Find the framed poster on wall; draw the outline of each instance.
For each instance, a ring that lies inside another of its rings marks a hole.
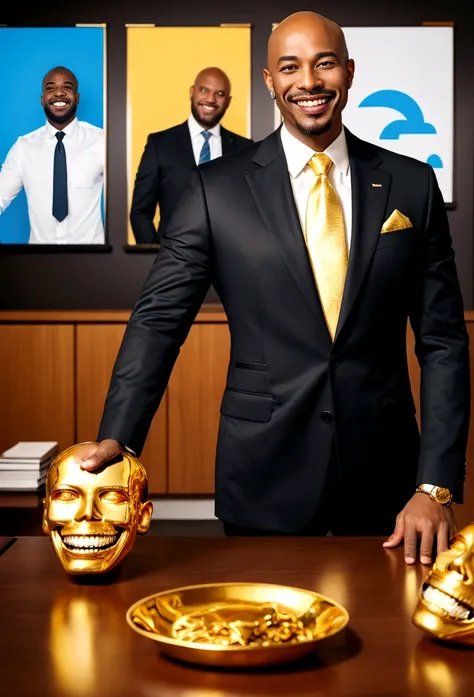
[[[453,167],[454,141],[454,26],[403,27],[343,27],[350,58],[355,60],[355,77],[343,115],[343,122],[356,136],[385,148],[428,163],[433,167],[446,205],[454,203]],[[280,113],[275,105],[274,120],[275,129],[281,122]]]
[[[175,27],[128,25],[127,30],[127,158],[128,212],[131,207],[136,175],[149,135],[185,123],[191,113],[190,90],[198,73],[206,68],[217,67],[227,75],[231,84],[231,102],[222,120],[222,127],[244,137],[251,137],[251,25],[235,25]],[[139,250],[149,245],[143,244],[139,233],[133,229],[129,219],[126,247]],[[155,232],[158,227],[160,218],[159,206],[154,207],[152,214]],[[171,68],[169,56],[173,56]]]
[[[77,25],[73,27],[0,27],[0,78],[6,98],[0,112],[0,245],[31,249],[54,248],[63,250],[84,249],[102,251],[107,246],[105,185],[106,155],[106,25]]]

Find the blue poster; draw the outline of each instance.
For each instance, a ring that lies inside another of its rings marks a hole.
[[[105,26],[95,27],[42,28],[0,28],[0,76],[4,98],[0,118],[0,244],[103,244],[105,240],[104,181],[106,139],[104,130],[106,85],[105,70]]]

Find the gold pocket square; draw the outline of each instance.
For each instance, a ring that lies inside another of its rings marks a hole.
[[[383,234],[394,231],[413,227],[413,226],[409,218],[396,209],[395,209],[390,216],[385,222],[382,227],[380,234]]]

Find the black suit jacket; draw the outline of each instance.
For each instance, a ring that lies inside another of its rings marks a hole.
[[[136,243],[155,243],[159,242],[181,195],[187,184],[191,173],[196,167],[188,124],[187,120],[186,122],[166,130],[149,135],[139,166],[135,181],[130,216],[131,224]],[[235,134],[221,126],[222,154],[227,155],[250,145],[253,141]],[[160,209],[160,218],[158,230],[155,229],[154,220],[157,204]]]
[[[349,264],[340,317],[334,343],[329,339],[295,205],[280,136],[278,131],[244,151],[198,168],[169,225],[143,291],[128,324],[114,370],[98,438],[113,438],[140,452],[180,348],[211,283],[218,292],[230,323],[231,349],[226,388],[223,395],[216,461],[216,515],[225,521],[242,526],[293,532],[307,524],[320,500],[332,449],[336,450],[340,479],[350,501],[396,515],[414,492],[416,482],[432,483],[452,489],[458,502],[462,498],[470,400],[468,338],[445,208],[433,169],[422,162],[379,148],[347,133],[352,185],[352,234]],[[408,317],[413,328],[421,371],[422,430],[419,438],[407,366],[406,333]],[[382,225],[395,209],[409,217],[413,227],[381,234]]]

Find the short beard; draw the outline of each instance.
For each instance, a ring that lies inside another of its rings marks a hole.
[[[47,118],[51,123],[62,124],[70,120],[76,114],[77,108],[77,104],[70,104],[70,109],[62,115],[58,116],[54,115],[47,104],[44,105],[44,111]]]
[[[314,126],[306,127],[295,120],[295,125],[302,134],[306,136],[318,136],[323,134],[327,132],[331,129],[333,122],[330,120],[324,124],[320,126],[316,124]]]
[[[191,110],[192,114],[195,119],[203,128],[210,129],[217,125],[220,121],[223,115],[223,114],[217,111],[215,115],[210,114],[209,120],[203,120],[198,112],[194,102],[191,102]]]

